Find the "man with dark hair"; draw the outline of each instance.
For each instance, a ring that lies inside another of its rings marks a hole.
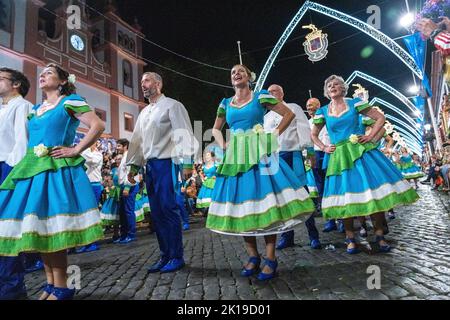
[[[136,183],[130,183],[128,180],[128,175],[130,172],[130,167],[126,165],[126,161],[128,152],[129,142],[127,139],[119,139],[117,142],[117,152],[122,155],[122,159],[118,168],[118,177],[120,188],[119,214],[120,222],[120,238],[114,242],[117,243],[126,244],[136,240],[136,226],[135,203],[135,199],[139,189],[139,181]],[[137,175],[134,179],[138,179]]]
[[[28,138],[27,117],[34,105],[23,98],[28,92],[30,85],[29,81],[21,72],[7,68],[0,68],[0,96],[1,100],[0,113],[0,183],[2,183],[14,166],[25,156],[27,148]],[[16,299],[26,294],[24,282],[24,273],[22,261],[19,257],[0,257],[0,299]]]
[[[10,80],[12,84],[17,90],[16,94],[18,94],[23,97],[25,97],[28,93],[30,87],[30,83],[28,79],[26,78],[24,74],[16,70],[4,67],[0,69],[0,73],[4,73],[3,77],[4,76],[6,76]]]

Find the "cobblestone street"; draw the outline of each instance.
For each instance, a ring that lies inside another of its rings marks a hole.
[[[296,229],[296,246],[277,252],[279,263],[279,276],[264,284],[253,278],[243,278],[239,275],[242,265],[247,259],[242,238],[218,235],[204,228],[204,219],[199,218],[191,223],[191,230],[184,232],[184,242],[186,267],[176,273],[164,274],[147,274],[146,270],[159,256],[156,235],[141,232],[138,236],[138,241],[127,245],[104,243],[100,251],[69,256],[69,265],[78,265],[81,269],[81,288],[76,295],[75,299],[214,299],[318,299],[322,300],[331,299],[450,299],[450,220],[447,206],[450,199],[430,190],[428,186],[421,185],[419,191],[421,198],[415,205],[396,209],[397,218],[389,223],[390,232],[387,238],[393,249],[389,254],[367,254],[349,255],[345,252],[344,235],[337,232],[320,233],[322,245],[333,244],[337,251],[314,250],[309,247],[305,226],[301,224]],[[35,300],[44,281],[44,272],[38,271],[25,276],[30,298]],[[367,286],[367,269],[371,264],[381,268],[381,289],[369,290]],[[322,230],[324,222],[322,218],[316,218],[317,227]],[[259,247],[263,249],[263,240],[259,239]]]

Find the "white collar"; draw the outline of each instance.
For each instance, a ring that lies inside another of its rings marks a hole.
[[[149,101],[149,106],[153,106],[159,103],[165,96],[166,95],[162,94],[161,95],[157,100],[157,101],[153,103]]]
[[[3,104],[3,99],[1,100],[2,102],[0,105],[0,106],[5,107],[12,104],[12,102],[15,102],[20,100],[20,98],[24,98],[20,95],[18,95],[14,97],[7,102],[9,103]]]

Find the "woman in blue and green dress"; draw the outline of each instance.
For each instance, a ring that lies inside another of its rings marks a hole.
[[[96,200],[83,166],[84,160],[79,154],[96,141],[104,130],[104,124],[90,108],[84,99],[75,93],[74,78],[56,64],[49,64],[39,76],[39,85],[46,97],[44,103],[35,106],[29,117],[29,139],[27,153],[23,160],[17,164],[0,187],[0,255],[15,256],[22,252],[40,252],[43,259],[47,281],[40,299],[55,300],[72,299],[75,290],[67,288],[67,249],[90,244],[103,238],[103,232]],[[81,122],[89,128],[84,138],[78,145],[73,146],[76,130]]]
[[[402,172],[404,178],[409,181],[413,180],[415,184],[415,187],[418,188],[418,179],[424,176],[424,174],[420,168],[414,163],[411,155],[408,151],[408,149],[404,147],[403,146],[400,150],[401,154],[400,159],[401,172]]]
[[[305,169],[307,181],[307,185],[310,197],[313,198],[317,198],[319,197],[319,193],[318,190],[314,176],[313,169],[312,171],[311,165],[309,161],[305,161]]]
[[[102,206],[101,213],[101,218],[103,226],[110,226],[115,227],[115,231],[118,232],[117,227],[119,223],[119,211],[118,213],[119,206],[120,192],[120,188],[118,180],[117,167],[113,167],[111,170],[111,174],[112,178],[109,185],[104,188],[108,191],[107,198]],[[114,241],[115,240],[115,236],[113,236]]]
[[[205,163],[203,166],[203,172],[205,176],[205,180],[202,182],[202,186],[198,194],[197,199],[196,208],[201,209],[208,209],[210,205],[212,193],[215,185],[217,167],[216,166],[214,154],[213,152],[206,152],[205,157]]]
[[[268,280],[275,276],[278,263],[275,256],[276,234],[288,231],[300,222],[301,215],[309,215],[315,210],[313,202],[292,169],[275,153],[278,147],[276,134],[264,133],[263,118],[268,108],[284,116],[277,129],[282,134],[295,116],[284,103],[278,101],[265,90],[254,92],[250,89],[250,82],[254,80],[249,69],[243,65],[235,65],[231,72],[231,81],[236,94],[232,97],[223,99],[219,106],[213,130],[213,134],[218,144],[227,151],[218,169],[206,226],[211,230],[222,234],[244,236],[247,252],[250,257],[240,274],[247,277],[258,273],[261,261],[256,242],[256,236],[265,236],[266,254],[265,264],[257,278],[261,280]],[[232,131],[230,141],[225,145],[221,131],[226,122]]]
[[[365,102],[358,98],[350,99],[345,98],[349,87],[341,77],[333,75],[326,80],[324,86],[324,95],[331,100],[329,104],[319,109],[314,118],[314,126],[312,132],[312,138],[315,144],[327,154],[328,162],[322,205],[322,211],[325,219],[344,219],[346,232],[347,252],[351,254],[359,252],[356,246],[353,228],[353,217],[362,216],[371,216],[375,227],[376,240],[382,253],[390,251],[390,247],[385,240],[383,228],[384,212],[398,205],[403,205],[413,203],[418,199],[418,195],[395,167],[377,148],[377,144],[371,142],[383,127],[385,122],[385,117]],[[359,112],[375,120],[373,127],[369,135],[362,135],[360,129]],[[325,145],[318,137],[319,132],[325,124],[331,139],[331,145]]]

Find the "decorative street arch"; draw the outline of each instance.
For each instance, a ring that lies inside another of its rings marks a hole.
[[[389,92],[402,102],[404,104],[414,113],[418,110],[414,104],[405,96],[397,90],[392,87],[384,82],[363,72],[359,71],[354,71],[346,81],[347,84],[349,84],[357,77],[359,77],[368,81],[376,85]],[[419,119],[423,120],[423,116],[424,115],[420,114]]]
[[[402,128],[398,126],[401,125],[405,131],[406,133],[407,131],[409,135],[415,139],[420,143],[422,141],[422,137],[414,131],[415,132],[412,132],[410,127],[402,121],[397,118],[387,114],[386,117],[386,119],[390,120],[391,122],[395,122],[395,130],[398,128]]]
[[[378,104],[386,107],[399,114],[410,124],[410,128],[414,128],[411,130],[420,134],[421,132],[416,126],[416,122],[413,121],[411,117],[398,108],[382,99],[376,97],[371,100],[369,104],[373,106],[374,105]]]
[[[380,31],[366,23],[349,15],[322,5],[307,0],[291,21],[276,44],[264,66],[264,67],[254,89],[258,91],[261,90],[272,67],[274,62],[285,43],[304,15],[308,10],[312,10],[330,17],[352,26],[365,33],[383,45],[398,57],[407,67],[411,69],[414,74],[421,79],[423,79],[423,73],[412,57],[400,46],[392,39]]]

